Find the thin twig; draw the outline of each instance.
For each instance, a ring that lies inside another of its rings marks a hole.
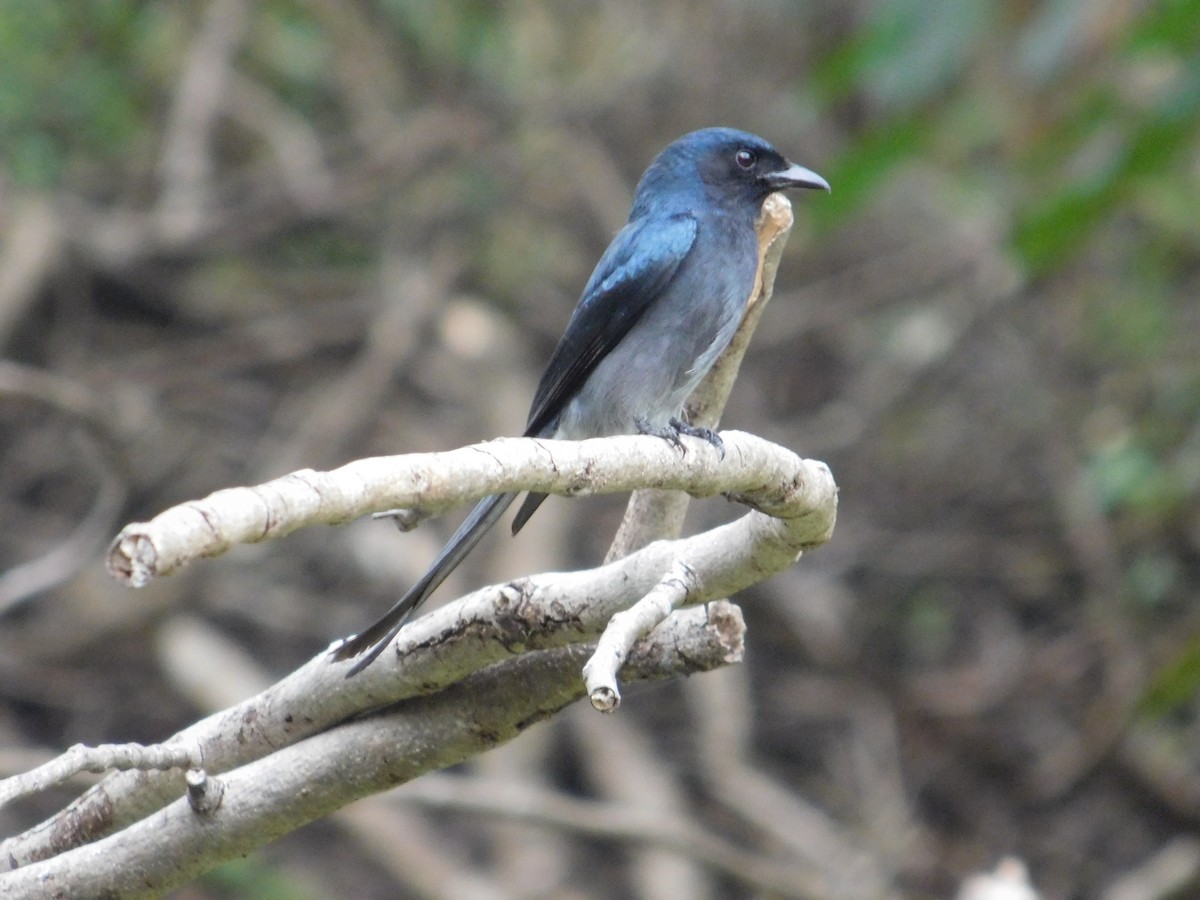
[[[0,808],[21,797],[46,790],[82,772],[100,773],[112,770],[163,770],[200,766],[200,752],[197,746],[177,743],[150,745],[128,744],[108,744],[90,747],[79,744],[73,746],[60,756],[32,770],[0,781]]]

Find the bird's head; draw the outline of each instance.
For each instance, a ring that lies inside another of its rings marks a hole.
[[[644,195],[659,197],[673,192],[694,195],[699,191],[724,206],[742,207],[756,212],[766,196],[777,191],[798,188],[831,190],[828,182],[818,174],[788,160],[768,142],[758,136],[739,130],[715,127],[692,132],[679,138],[662,151],[646,172],[638,188],[638,202]]]

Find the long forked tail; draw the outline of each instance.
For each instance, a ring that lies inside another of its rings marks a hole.
[[[514,492],[489,496],[481,500],[451,538],[427,571],[392,608],[371,626],[339,646],[331,653],[335,660],[342,661],[364,654],[347,673],[346,678],[352,677],[364,669],[380,655],[403,626],[411,613],[424,602],[476,545],[485,533],[491,528],[517,496]]]

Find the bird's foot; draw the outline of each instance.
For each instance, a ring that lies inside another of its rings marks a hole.
[[[694,426],[677,417],[670,421],[670,426],[679,434],[700,438],[710,444],[718,453],[721,460],[726,456],[723,441],[719,434],[713,430],[706,427]]]
[[[680,430],[675,427],[673,422],[666,426],[655,426],[644,419],[638,419],[635,424],[640,434],[658,437],[668,441],[685,456],[686,450],[680,438]]]

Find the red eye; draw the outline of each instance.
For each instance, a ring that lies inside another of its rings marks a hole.
[[[750,150],[744,148],[737,151],[735,155],[735,162],[742,170],[749,170],[753,168],[757,161],[755,153]]]

